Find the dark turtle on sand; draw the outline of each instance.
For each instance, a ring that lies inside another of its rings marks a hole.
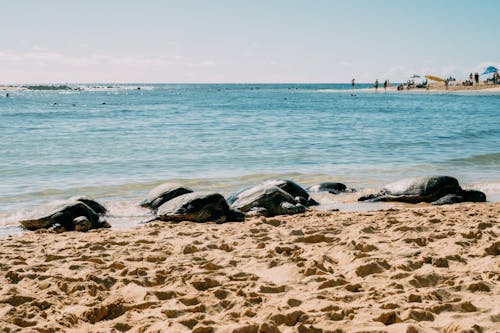
[[[194,192],[189,188],[177,183],[164,183],[152,189],[148,194],[144,201],[140,203],[141,206],[155,210],[159,207],[164,203],[174,198],[188,193]]]
[[[288,194],[294,199],[295,203],[299,203],[305,206],[309,206],[318,205],[316,201],[310,197],[306,190],[296,183],[290,180],[280,179],[274,179],[263,182],[255,187],[259,187],[261,186],[266,187],[270,187],[274,186],[279,188]],[[239,198],[241,193],[254,188],[254,187],[250,187],[246,187],[234,193],[227,198],[227,202],[231,205]]]
[[[25,229],[34,230],[45,228],[51,228],[62,231],[73,231],[71,230],[86,231],[91,229],[104,228],[109,228],[110,226],[105,220],[88,205],[84,202],[73,199],[61,202],[57,202],[41,207],[29,218],[20,222]],[[100,203],[99,206],[103,207]]]
[[[93,199],[86,196],[76,196],[78,197],[73,197],[69,199],[69,200],[82,202],[88,206],[96,213],[100,215],[103,215],[107,213],[107,209],[104,206]]]
[[[444,204],[468,201],[483,202],[487,199],[483,192],[468,190],[463,190],[460,186],[457,179],[447,176],[430,176],[428,177],[420,177],[404,179],[394,183],[385,186],[382,190],[375,194],[371,194],[360,197],[357,201],[396,201],[410,203],[416,203],[423,202],[439,204]]]
[[[437,200],[431,203],[434,205],[440,205],[457,203],[464,202],[486,202],[486,196],[483,192],[475,190],[463,190],[461,194],[448,194]]]
[[[296,201],[294,197],[279,187],[264,183],[238,192],[231,196],[228,200],[233,208],[237,209],[243,212],[248,212],[252,214],[259,215],[269,216],[300,213],[305,211],[306,207]]]
[[[345,184],[336,182],[321,182],[323,183],[316,184],[311,186],[307,188],[308,191],[312,193],[324,192],[328,192],[335,195],[340,193],[349,192],[355,192],[355,190],[347,187]]]
[[[290,180],[282,179],[275,179],[273,180],[269,180],[263,183],[265,185],[276,186],[280,188],[284,191],[291,195],[296,201],[307,206],[317,205],[318,203],[311,198],[306,190],[296,183]]]
[[[189,193],[178,196],[166,202],[157,209],[157,218],[164,221],[176,221],[174,222],[186,221],[199,222],[199,223],[212,221],[218,223],[243,221],[245,217],[243,213],[230,208],[225,199],[222,195],[217,193],[196,192],[194,193]]]

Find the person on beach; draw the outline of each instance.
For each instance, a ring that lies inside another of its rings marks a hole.
[[[389,80],[385,80],[384,83],[384,91],[386,92],[387,91],[388,81]]]
[[[355,79],[353,78],[351,82],[352,86],[353,91],[355,87]]]
[[[378,87],[379,83],[378,79],[376,79],[375,82],[374,86],[376,91],[378,91]]]
[[[479,75],[477,71],[474,75],[474,79],[477,86],[479,83]]]

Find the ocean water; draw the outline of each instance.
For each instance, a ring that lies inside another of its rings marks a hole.
[[[305,186],[321,181],[339,181],[364,193],[375,190],[386,183],[410,176],[441,174],[455,176],[464,186],[485,191],[490,201],[500,201],[500,93],[414,93],[351,91],[348,84],[280,84],[132,85],[102,86],[82,85],[81,91],[28,91],[10,92],[10,99],[0,95],[0,235],[19,232],[18,221],[42,204],[76,195],[90,195],[110,207],[110,223],[115,227],[132,225],[149,217],[149,212],[136,205],[151,188],[165,181],[180,181],[197,190],[212,190],[227,195],[241,187],[256,184],[269,178],[290,178]],[[355,195],[337,197],[327,196],[320,198],[325,207],[345,209],[364,209],[355,202]]]

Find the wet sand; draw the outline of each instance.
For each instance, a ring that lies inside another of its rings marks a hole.
[[[300,215],[269,218],[251,218],[242,223],[212,224],[155,222],[127,230],[101,229],[86,233],[70,232],[61,234],[34,232],[0,240],[0,332],[11,332],[332,332],[494,332],[500,330],[499,263],[500,203],[464,204],[436,207],[426,205],[369,212],[308,212]]]

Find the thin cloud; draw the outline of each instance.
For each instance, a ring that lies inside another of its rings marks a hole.
[[[183,66],[191,68],[208,67],[215,65],[215,61],[211,60],[191,61],[178,56],[170,58],[164,57],[134,57],[128,56],[124,57],[105,54],[92,54],[85,56],[74,56],[58,52],[42,51],[36,51],[17,53],[9,51],[0,51],[0,62],[48,62],[76,66],[110,65],[113,66],[139,67],[158,67]]]

